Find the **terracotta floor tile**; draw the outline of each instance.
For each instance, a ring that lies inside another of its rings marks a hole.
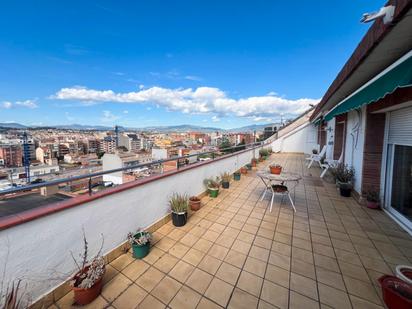
[[[272,243],[271,250],[277,253],[288,256],[291,256],[292,248],[291,246],[280,242],[274,241]]]
[[[162,309],[167,307],[158,300],[149,294],[150,295],[147,295],[145,299],[140,303],[138,308],[141,309]]]
[[[149,292],[161,281],[164,276],[164,274],[155,268],[151,267],[141,276],[136,280],[137,284],[148,292]]]
[[[150,266],[150,265],[146,263],[142,260],[136,260],[130,264],[122,270],[122,273],[127,277],[133,281],[134,281],[147,270]]]
[[[318,300],[318,296],[317,287],[316,281],[313,280],[309,278],[296,274],[292,272],[290,275],[290,289],[315,300]]]
[[[158,247],[153,247],[152,249],[151,247],[150,253],[142,260],[145,261],[147,263],[151,264],[151,265],[155,263],[159,258],[165,254],[165,252],[164,251],[157,248]]]
[[[350,295],[350,299],[352,303],[354,309],[384,309],[384,307],[380,305],[377,305],[362,299],[352,295]]]
[[[218,278],[230,284],[235,285],[239,276],[241,269],[238,268],[230,264],[223,262],[215,275]]]
[[[247,271],[263,278],[265,274],[266,268],[267,263],[261,261],[257,259],[250,257],[248,257],[243,268],[243,269]]]
[[[219,309],[224,308],[220,306],[206,298],[202,297],[202,298],[199,303],[196,309]]]
[[[205,296],[214,301],[220,305],[224,307],[226,307],[230,297],[233,290],[233,286],[217,278],[214,278],[211,282],[208,288],[205,293]]]
[[[156,247],[164,251],[168,251],[176,242],[176,240],[174,240],[168,237],[165,237],[160,240],[160,241],[156,243],[155,247]]]
[[[381,302],[372,284],[367,283],[356,279],[345,276],[344,275],[344,279],[348,292],[353,295],[354,295],[371,302],[379,305],[382,303]]]
[[[169,273],[170,276],[182,283],[184,283],[190,275],[194,269],[194,266],[181,260],[180,260]]]
[[[282,309],[284,309],[288,308],[288,302],[289,290],[273,283],[269,281],[265,280],[263,284],[261,296],[261,299],[273,305]]]
[[[325,268],[325,269],[334,271],[339,273],[340,271],[337,261],[338,260],[322,255],[314,254],[315,265],[319,267]]]
[[[178,242],[171,248],[170,248],[168,252],[172,255],[180,259],[181,258],[185,255],[190,248],[189,247],[182,244]]]
[[[208,255],[209,255],[216,258],[220,260],[224,260],[229,250],[228,248],[221,246],[215,243],[210,249],[208,253]]]
[[[290,270],[290,257],[280,254],[274,253],[276,252],[271,251],[268,262],[273,265],[283,268],[287,270]]]
[[[292,257],[291,264],[291,271],[298,274],[314,279],[316,279],[315,268],[314,264],[308,263],[297,259],[293,259]]]
[[[164,254],[154,265],[155,267],[165,273],[168,273],[175,265],[178,261],[179,260],[175,257],[169,254]]]
[[[117,308],[122,308],[129,309],[136,308],[137,305],[143,301],[147,294],[148,293],[134,283],[133,285],[129,286],[118,298],[117,297],[113,303],[113,305]]]
[[[180,242],[190,247],[192,247],[199,239],[199,238],[189,233],[188,233],[180,239]]]
[[[213,243],[207,240],[203,239],[199,239],[193,247],[194,248],[205,253],[207,253],[210,248],[213,244]]]
[[[117,297],[124,291],[132,284],[132,281],[125,276],[123,274],[119,273],[111,280],[106,284],[103,286],[102,293],[101,293],[104,298],[109,301],[112,301]]]
[[[135,260],[129,253],[125,253],[127,254],[123,254],[116,259],[109,264],[119,271],[123,270],[123,269]]]
[[[249,243],[247,243],[238,239],[233,243],[233,244],[231,249],[246,255],[248,254],[251,247],[251,244]]]
[[[242,268],[246,260],[247,256],[243,254],[233,250],[229,250],[228,254],[226,256],[224,261],[235,266],[239,268]]]
[[[348,294],[342,291],[321,283],[318,283],[318,286],[320,302],[329,306],[333,308],[337,308],[348,309],[352,308],[348,295]]]
[[[339,264],[342,274],[356,279],[362,280],[368,283],[370,282],[369,276],[364,268],[356,265],[344,262],[339,260]]]
[[[317,281],[318,281],[324,284],[328,285],[346,292],[346,290],[343,279],[342,275],[338,273],[324,269],[325,268],[320,268],[316,268]]]
[[[173,298],[182,286],[182,284],[172,278],[168,276],[165,276],[159,283],[151,292],[151,294],[160,300],[165,304],[168,304]]]
[[[235,289],[232,296],[228,306],[229,309],[245,309],[256,308],[258,304],[258,298],[251,295],[247,293],[242,290],[235,288]]]
[[[282,268],[269,264],[268,263],[265,275],[265,279],[287,288],[289,288],[289,271],[286,270]]]
[[[257,297],[259,297],[263,280],[263,279],[253,274],[246,271],[242,271],[236,286],[241,289]]]
[[[293,291],[290,291],[290,300],[289,309],[319,309],[320,307],[319,302],[307,297]]]
[[[196,268],[189,277],[186,282],[186,286],[187,285],[196,291],[203,294],[205,292],[213,278],[213,276],[206,272],[200,269]]]
[[[220,260],[208,255],[207,254],[199,264],[198,267],[199,268],[213,275],[216,273],[222,262]]]
[[[270,251],[267,249],[256,246],[253,245],[250,250],[249,255],[250,256],[254,258],[258,259],[264,262],[267,262],[269,255]]]

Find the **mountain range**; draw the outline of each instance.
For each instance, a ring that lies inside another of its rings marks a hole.
[[[217,131],[236,132],[244,132],[261,131],[270,124],[259,125],[257,124],[236,128],[229,129],[225,129],[214,127],[205,127],[193,125],[183,124],[184,125],[164,126],[157,126],[137,128],[125,127],[118,127],[122,131],[140,131],[163,132],[185,132],[192,131],[205,132],[205,133]],[[28,126],[21,124],[12,122],[14,123],[0,123],[0,128],[28,129],[33,128],[33,129],[46,128],[51,128],[73,130],[91,130],[102,131],[113,130],[113,127],[96,125],[88,125],[74,124],[68,125],[46,126]]]

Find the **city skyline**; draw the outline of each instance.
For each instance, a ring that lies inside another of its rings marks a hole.
[[[280,4],[257,2],[251,7],[245,2],[210,2],[206,5],[183,2],[168,4],[158,2],[131,4],[121,7],[110,1],[86,4],[74,1],[69,8],[57,3],[27,4],[22,7],[12,3],[5,4],[1,14],[1,27],[0,55],[3,59],[0,74],[0,122],[14,122],[35,126],[48,126],[73,124],[136,127],[184,124],[219,127],[225,129],[280,121],[280,117],[293,118],[318,102],[326,87],[341,67],[369,26],[359,23],[361,14],[379,7],[380,3],[332,4],[323,2],[314,7],[308,4]],[[330,12],[336,12],[336,18],[330,19]]]

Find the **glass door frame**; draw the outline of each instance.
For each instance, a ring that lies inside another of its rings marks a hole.
[[[407,146],[412,147],[412,144],[404,143],[401,144],[397,143],[389,143],[388,140],[389,129],[390,119],[390,112],[387,112],[386,115],[385,131],[384,142],[384,151],[383,156],[381,173],[383,177],[381,177],[381,191],[384,195],[383,198],[384,204],[384,208],[397,220],[407,229],[409,233],[412,233],[412,221],[407,218],[394,208],[391,205],[392,186],[394,161],[395,149],[397,145],[402,146]]]

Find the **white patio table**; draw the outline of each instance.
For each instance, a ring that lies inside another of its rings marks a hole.
[[[275,194],[276,195],[280,195],[282,196],[287,195],[292,205],[294,211],[296,212],[296,208],[289,192],[297,186],[302,177],[298,174],[290,173],[285,172],[278,175],[272,174],[268,171],[257,171],[257,175],[262,181],[265,185],[265,189],[260,200],[261,201],[264,199],[267,191],[271,191],[272,193],[271,201],[270,206],[270,211],[271,213]],[[276,184],[280,184],[282,186],[286,186],[286,190],[282,191],[275,191]],[[289,188],[287,185],[293,186]]]

